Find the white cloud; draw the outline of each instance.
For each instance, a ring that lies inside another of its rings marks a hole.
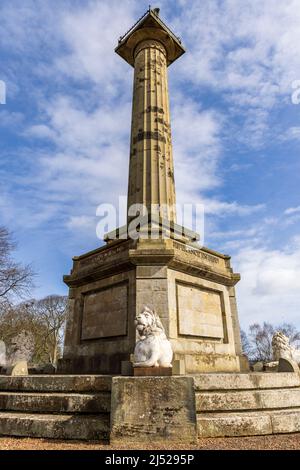
[[[61,33],[69,50],[67,54],[56,59],[55,66],[59,71],[71,77],[79,79],[88,79],[102,86],[101,97],[104,101],[120,92],[120,84],[124,85],[133,70],[118,56],[114,52],[119,36],[123,34],[135,23],[136,19],[134,12],[136,5],[128,0],[122,1],[112,0],[108,2],[90,2],[83,8],[65,11],[61,23]],[[127,91],[123,88],[122,92]]]
[[[91,233],[92,231],[96,232],[96,224],[97,222],[95,217],[85,216],[87,215],[82,215],[80,216],[71,216],[69,220],[67,222],[67,227],[72,231],[88,232]]]
[[[211,232],[210,236],[215,239],[223,239],[223,240],[231,238],[239,238],[252,237],[256,235],[257,235],[258,231],[257,227],[247,228],[249,229],[239,230],[231,230],[225,231]]]
[[[48,127],[49,126],[42,124],[38,124],[40,125],[33,125],[28,128],[24,131],[24,135],[27,136],[36,138],[41,139],[55,139],[55,134],[53,130]]]
[[[220,215],[221,216],[229,214],[236,214],[240,216],[245,216],[261,211],[265,208],[265,204],[249,205],[243,205],[236,202],[231,203],[215,200],[211,198],[204,201],[205,211],[208,214]]]
[[[242,278],[237,287],[239,307],[242,325],[248,325],[255,322],[260,322],[267,321],[271,323],[290,322],[295,323],[299,328],[299,322],[300,300],[299,294],[300,290],[300,243],[283,248],[282,250],[274,250],[261,247],[253,249],[250,244],[248,248],[243,247],[235,256],[233,260],[234,268],[241,273]]]
[[[300,78],[300,32],[299,28],[300,18],[299,0],[288,0],[281,2],[270,0],[263,2],[259,0],[225,0],[221,2],[214,0],[182,3],[186,5],[180,17],[174,20],[174,28],[182,32],[188,51],[183,60],[183,67],[177,69],[183,80],[191,81],[198,87],[205,85],[216,91],[222,91],[224,98],[230,103],[231,111],[234,115],[239,115],[244,122],[243,130],[237,134],[237,138],[248,145],[260,146],[267,141],[267,133],[277,136],[271,126],[271,113],[274,107],[290,104],[293,91],[292,84],[295,80]]]
[[[192,202],[204,205],[205,214],[224,215],[229,213],[244,216],[259,211],[265,207],[261,204],[257,205],[241,205],[236,202],[221,201],[217,199],[204,197],[205,191],[221,186],[223,182],[218,171],[222,155],[222,140],[221,135],[224,124],[224,116],[216,111],[208,109],[202,109],[197,103],[184,98],[181,94],[174,95],[174,105],[172,109],[172,127],[175,161],[175,176],[177,192],[177,203],[182,204]]]
[[[300,127],[293,126],[291,127],[285,131],[281,138],[284,141],[289,141],[291,140],[300,141]]]
[[[293,214],[298,213],[300,212],[300,206],[296,206],[298,207],[293,207],[289,208],[284,211],[284,214],[289,215]]]
[[[189,28],[185,30],[185,36],[189,44],[191,53],[185,58],[193,70],[188,69],[192,79],[198,82],[212,83],[225,90],[231,90],[238,93],[242,90],[253,98],[257,97],[257,105],[272,106],[279,92],[290,93],[292,80],[300,71],[300,60],[299,56],[300,40],[299,23],[300,13],[298,0],[289,0],[279,3],[275,0],[269,0],[265,3],[258,0],[226,0],[221,3],[215,0],[207,2],[195,2],[187,9],[183,10],[182,16],[178,22],[185,18],[185,23],[189,23]],[[198,22],[194,20],[197,16]]]
[[[175,96],[174,103],[172,110],[172,129],[176,184],[178,191],[178,201],[183,202],[191,201],[191,192],[194,198],[203,191],[220,185],[221,181],[217,174],[217,169],[220,156],[221,145],[220,136],[222,125],[222,115],[210,110],[204,110],[194,102],[184,100],[182,96]]]

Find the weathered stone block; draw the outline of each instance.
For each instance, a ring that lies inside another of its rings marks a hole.
[[[270,416],[261,412],[260,413],[254,412],[252,413],[239,413],[232,414],[228,413],[216,414],[200,414],[197,419],[198,425],[198,436],[202,438],[229,437],[263,435],[272,434],[272,426]]]
[[[256,362],[253,366],[253,371],[256,372],[262,372],[264,369],[264,363],[261,361]]]
[[[172,374],[175,375],[183,375],[186,373],[185,368],[185,364],[184,360],[174,360],[172,364],[172,369],[173,367]]]
[[[69,392],[76,392],[80,393],[85,392],[109,392],[111,389],[111,376],[91,375],[54,375],[52,376],[48,375],[40,376],[34,375],[36,376],[24,376],[14,377],[4,376],[0,377],[0,391],[37,392],[58,392],[62,393]]]
[[[273,432],[274,434],[289,433],[293,433],[300,432],[300,408],[292,410],[286,410],[274,411],[271,415]]]
[[[77,393],[36,393],[4,392],[0,392],[0,410],[26,412],[26,411],[44,413],[102,413],[109,412],[110,408],[110,393],[106,392],[101,392],[96,394],[90,393],[81,394]]]
[[[196,403],[197,411],[225,411],[234,410],[238,411],[245,410],[268,409],[295,407],[300,407],[300,388],[296,388],[292,389],[282,389],[246,391],[241,391],[211,392],[196,393]]]
[[[245,373],[250,371],[250,367],[248,358],[244,355],[242,354],[238,356],[239,361],[240,365],[240,371],[244,373]]]
[[[84,340],[110,337],[119,336],[123,336],[127,334],[127,316],[128,288],[127,283],[105,288],[95,292],[88,292],[83,296],[84,300],[82,322],[82,328],[81,339]]]
[[[9,436],[36,437],[36,438],[57,439],[96,440],[102,439],[106,441],[109,437],[109,415],[105,414],[100,414],[96,416],[81,415],[69,415],[47,414],[43,415],[35,413],[22,413],[0,412],[0,435]]]
[[[159,441],[190,442],[194,442],[196,438],[196,420],[195,397],[192,377],[134,377],[130,378],[120,377],[114,377],[112,384],[111,421],[111,442],[115,444],[122,441],[149,442],[149,439]]]
[[[121,375],[124,376],[132,376],[133,374],[133,365],[131,361],[122,361],[121,364]]]
[[[297,374],[291,373],[257,373],[243,374],[232,373],[230,374],[198,374],[194,376],[194,385],[196,391],[223,390],[236,390],[259,389],[284,388],[293,387],[300,387],[300,378]]]
[[[182,284],[178,282],[176,283],[177,295],[177,304],[179,327],[179,334],[182,335],[216,338],[224,338],[223,320],[224,310],[223,306],[222,292],[217,292],[213,290],[204,289],[200,287],[189,284]]]

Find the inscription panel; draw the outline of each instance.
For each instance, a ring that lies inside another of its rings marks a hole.
[[[224,315],[222,292],[200,287],[190,284],[176,283],[177,297],[178,335],[203,337],[220,339],[224,339]]]
[[[124,283],[96,291],[90,292],[83,295],[83,308],[82,319],[81,340],[99,339],[103,338],[127,335],[128,302],[128,284]]]
[[[194,249],[190,247],[188,247],[182,244],[183,243],[174,242],[174,247],[181,252],[185,253],[187,255],[192,255],[200,259],[205,262],[212,264],[220,264],[220,259],[213,255],[209,254],[206,253],[198,249]]]
[[[88,269],[95,266],[99,266],[103,263],[110,262],[117,260],[119,261],[121,257],[128,257],[128,250],[131,244],[125,243],[120,246],[107,248],[107,247],[98,253],[95,253],[92,255],[75,260],[75,270],[79,270],[87,268]]]

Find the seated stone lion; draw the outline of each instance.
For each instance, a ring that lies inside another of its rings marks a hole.
[[[290,345],[289,338],[281,332],[276,332],[273,336],[272,341],[273,359],[278,362],[280,358],[289,359],[293,360],[299,364],[300,364],[300,350],[295,348]]]
[[[134,352],[134,367],[153,367],[158,366],[167,367],[171,367],[173,353],[171,345],[165,334],[164,328],[156,312],[148,307],[144,306],[141,313],[136,316],[135,323],[140,339],[136,344]]]

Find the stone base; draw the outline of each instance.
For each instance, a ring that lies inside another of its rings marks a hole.
[[[0,436],[17,436],[60,439],[111,440],[112,444],[122,444],[130,442],[148,445],[155,440],[173,445],[195,442],[197,435],[202,438],[290,433],[300,432],[300,375],[296,373],[269,373],[263,372],[249,374],[219,373],[177,377],[116,377],[96,375],[66,375],[0,376]]]
[[[130,354],[119,354],[121,353],[111,354],[111,355],[103,353],[104,354],[98,355],[99,354],[92,355],[72,357],[69,358],[65,357],[58,360],[57,367],[57,374],[120,374],[122,362],[129,360]],[[90,349],[92,354],[93,347],[91,344]]]
[[[133,375],[136,376],[143,376],[147,377],[160,376],[172,376],[172,367],[134,367],[133,370]]]
[[[194,381],[196,400],[198,436],[202,438],[228,437],[291,433],[300,431],[300,376],[296,373],[259,372],[247,374],[203,374],[194,376]]]
[[[189,374],[207,373],[218,372],[232,372],[232,373],[240,371],[240,364],[239,357],[234,355],[225,354],[216,354],[212,352],[208,354],[200,354],[195,351],[194,353],[188,353],[183,354],[175,352],[175,356],[176,360],[184,360],[185,372]]]
[[[117,375],[122,373],[122,363],[129,361],[136,345],[135,317],[146,304],[157,311],[174,352],[174,360],[183,361],[179,371],[189,374],[205,372],[237,372],[246,367],[241,356],[240,337],[234,287],[240,276],[233,273],[228,256],[172,239],[144,240],[111,240],[107,245],[87,254],[74,258],[74,265],[70,276],[63,278],[69,287],[69,303],[70,307],[65,336],[64,357],[59,362],[57,372],[61,374],[81,374],[96,373]]]
[[[110,439],[113,446],[126,442],[143,443],[155,441],[186,443],[195,443],[197,438],[195,396],[192,377],[133,377],[129,378],[121,377],[114,377],[112,381],[111,433]]]

